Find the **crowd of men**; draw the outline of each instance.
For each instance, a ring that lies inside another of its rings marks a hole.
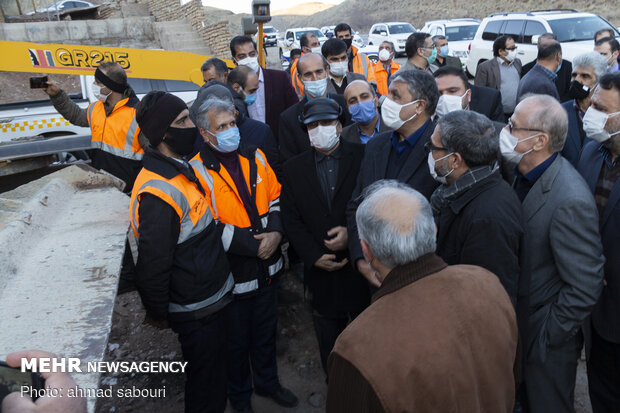
[[[135,279],[150,324],[175,330],[188,365],[185,399],[185,412],[223,412],[228,399],[234,411],[252,412],[251,394],[268,397],[284,407],[296,407],[299,399],[279,381],[276,363],[277,288],[284,266],[281,243],[289,242],[289,260],[304,263],[304,282],[312,296],[312,316],[323,369],[328,379],[327,412],[415,411],[420,412],[572,412],[577,364],[585,341],[590,397],[594,413],[620,411],[620,103],[619,45],[611,32],[596,33],[592,51],[564,61],[561,47],[551,32],[540,37],[537,60],[525,66],[516,57],[517,44],[508,36],[497,37],[493,45],[494,58],[480,65],[473,85],[451,55],[446,37],[415,33],[406,42],[407,63],[399,67],[392,42],[379,44],[379,62],[374,65],[352,45],[352,28],[343,22],[322,46],[311,32],[300,37],[301,50],[287,72],[259,67],[255,42],[245,35],[233,38],[229,47],[236,66],[231,72],[219,58],[208,59],[202,67],[205,82],[191,107],[171,94],[154,90],[138,102],[120,66],[104,62],[94,75],[99,100],[82,111],[51,81],[46,90],[59,112],[71,122],[91,126],[96,153],[92,164],[122,178],[131,194],[130,219],[138,250]]]

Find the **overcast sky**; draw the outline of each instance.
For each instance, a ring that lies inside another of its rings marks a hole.
[[[203,5],[208,6],[231,10],[235,13],[251,13],[251,8],[252,0],[202,0]],[[272,11],[289,8],[302,3],[312,2],[314,0],[271,0],[270,6]],[[338,4],[345,0],[316,0],[320,2],[331,4]]]

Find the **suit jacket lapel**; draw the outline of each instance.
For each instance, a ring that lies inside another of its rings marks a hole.
[[[267,70],[262,69],[263,73],[264,88],[265,106],[265,120],[269,119],[269,115],[271,104],[271,100],[273,93],[273,84]]]
[[[420,137],[414,146],[407,155],[407,159],[398,175],[398,180],[402,182],[408,182],[418,168],[427,158],[427,156],[423,148],[424,144],[428,141],[434,130],[435,123],[431,121],[427,126],[424,132]]]
[[[499,90],[499,89],[501,85],[500,71],[499,64],[496,57],[493,58],[493,63],[491,66],[495,84],[495,89]]]
[[[559,154],[557,157],[532,187],[523,202],[523,210],[526,216],[526,221],[530,220],[546,202],[546,200],[548,193],[551,189],[554,181],[561,168],[562,157]]]
[[[325,209],[328,210],[328,204],[322,189],[320,185],[316,169],[316,166],[314,158],[314,150],[309,150],[311,151],[306,151],[306,155],[301,159],[305,166],[304,166],[303,170],[308,171],[304,175],[311,190],[315,192],[316,198],[320,200]]]
[[[353,157],[351,153],[345,145],[344,142],[341,142],[342,148],[342,158],[338,166],[338,172],[337,181],[334,193],[334,199],[335,199],[343,183],[350,172]]]

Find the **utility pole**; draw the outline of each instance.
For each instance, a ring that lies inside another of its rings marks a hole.
[[[19,4],[19,0],[16,0],[16,2],[18,10],[19,15],[22,15],[23,14],[20,3]]]
[[[268,22],[271,20],[270,11],[270,0],[253,0],[252,3],[253,18],[253,22],[258,25],[258,35],[257,33],[259,60],[259,65],[264,68],[265,66],[265,55],[263,47],[263,24]]]

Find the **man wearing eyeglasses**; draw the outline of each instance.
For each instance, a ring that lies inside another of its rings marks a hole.
[[[500,36],[493,42],[493,52],[494,58],[480,64],[477,69],[474,84],[478,86],[485,86],[501,91],[502,103],[507,120],[513,112],[517,102],[517,94],[522,68],[522,63],[516,56],[517,47],[513,38],[509,36]]]
[[[404,71],[417,69],[418,70],[425,70],[432,74],[433,72],[439,68],[434,64],[437,56],[437,50],[429,33],[416,32],[408,37],[405,46],[405,50],[407,57],[407,61],[396,74]]]
[[[588,339],[589,329],[582,329],[602,291],[604,258],[599,230],[597,206],[587,184],[570,163],[559,154],[565,143],[569,120],[558,100],[546,95],[535,95],[526,98],[518,104],[509,123],[500,135],[500,150],[505,160],[516,164],[515,192],[522,203],[525,221],[525,255],[527,259],[523,274],[530,274],[529,289],[519,291],[519,297],[525,295],[529,301],[529,317],[521,333],[525,359],[524,372],[527,410],[533,413],[572,413],[577,364],[584,339]]]

